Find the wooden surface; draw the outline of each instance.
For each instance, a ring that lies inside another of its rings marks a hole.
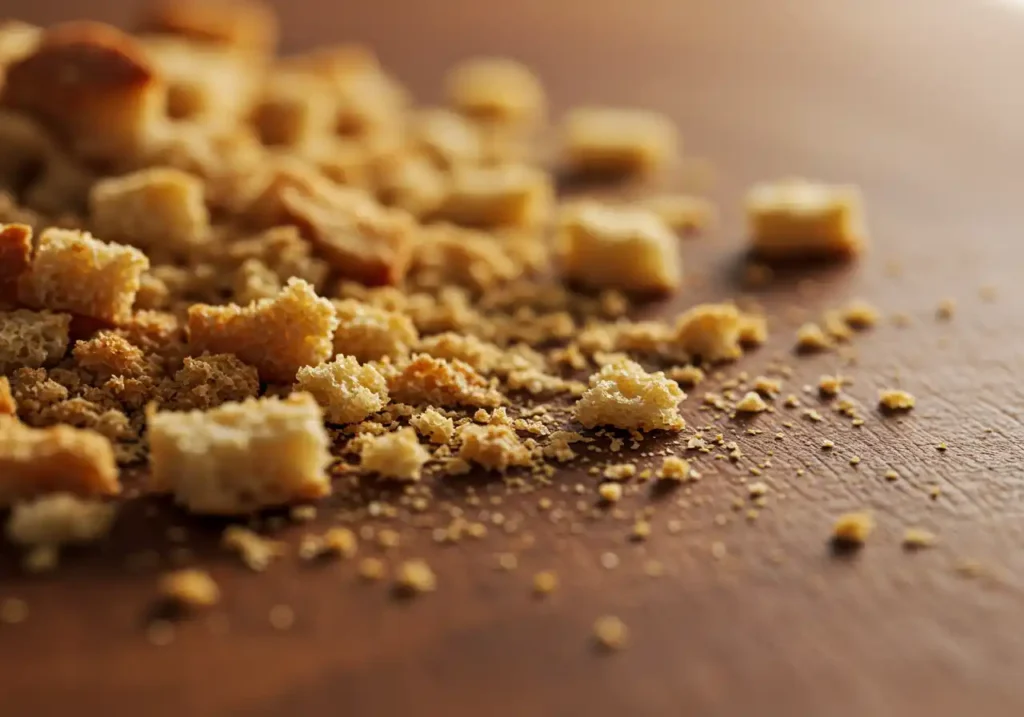
[[[737,296],[736,269],[742,245],[738,197],[756,179],[794,173],[861,184],[866,195],[874,248],[849,270],[807,271],[813,283],[786,280],[759,294],[773,318],[772,344],[735,367],[753,375],[792,344],[793,304],[816,313],[855,295],[914,318],[908,329],[886,324],[858,339],[859,363],[846,368],[835,355],[796,360],[792,388],[839,369],[856,380],[849,392],[869,407],[881,386],[901,385],[917,395],[920,407],[905,418],[883,418],[870,409],[868,424],[856,430],[826,409],[824,425],[798,420],[781,443],[771,437],[788,415],[758,417],[764,435],[738,438],[749,456],[774,451],[769,505],[752,524],[730,511],[742,471],[710,461],[687,509],[670,499],[658,504],[653,538],[643,546],[625,541],[626,524],[602,520],[578,536],[539,517],[525,521],[538,538],[512,574],[494,570],[494,553],[510,545],[504,535],[442,549],[409,529],[400,555],[426,555],[440,576],[438,593],[404,604],[389,598],[386,585],[359,586],[352,563],[305,570],[286,559],[262,576],[247,573],[215,548],[218,525],[190,524],[191,545],[223,584],[227,635],[202,619],[181,625],[175,643],[159,649],[145,642],[142,627],[154,573],[125,573],[124,553],[148,546],[167,547],[164,528],[183,519],[164,510],[154,519],[140,506],[128,511],[108,546],[69,557],[53,578],[24,578],[8,553],[0,565],[0,597],[22,596],[32,611],[26,624],[0,627],[0,710],[3,714],[290,715],[1019,715],[1024,707],[1024,474],[1021,470],[1024,346],[1021,160],[1024,155],[1024,106],[1017,76],[1024,65],[1024,11],[1005,4],[947,0],[781,0],[401,1],[334,3],[293,0],[285,14],[286,43],[293,48],[330,40],[367,40],[422,99],[436,98],[443,69],[465,53],[513,53],[537,67],[559,108],[583,101],[646,105],[669,112],[679,121],[690,153],[714,160],[724,220],[716,236],[684,245],[693,283],[666,312],[706,298]],[[873,511],[880,526],[867,547],[851,560],[832,557],[825,543],[835,514],[862,507]],[[618,614],[632,631],[628,650],[603,657],[590,648],[589,633],[596,616]],[[69,16],[67,3],[0,1],[0,13],[44,21]],[[910,555],[899,544],[907,525],[926,526],[941,537],[937,548]],[[530,597],[530,576],[543,567],[557,570],[563,587],[545,602]],[[272,630],[266,614],[278,602],[295,607],[296,625],[286,633]],[[125,3],[92,0],[89,15],[126,21]],[[656,580],[642,574],[643,555],[662,560],[668,575]],[[933,318],[944,297],[957,299],[958,314],[947,324]],[[698,390],[683,407],[690,423],[703,423]],[[611,549],[623,559],[617,571],[601,569],[598,556]],[[536,495],[503,511],[535,510]],[[711,558],[714,540],[728,547],[724,560]],[[679,536],[664,530],[670,518],[684,521]],[[881,478],[888,467],[904,476],[893,484]],[[824,436],[838,444],[829,454],[818,448]],[[994,301],[980,296],[983,285],[997,288]],[[904,268],[897,278],[885,270],[894,261]]]

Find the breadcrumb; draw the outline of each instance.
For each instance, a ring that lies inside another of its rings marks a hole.
[[[923,549],[931,547],[935,545],[937,541],[937,536],[930,531],[920,528],[909,527],[905,530],[902,542],[904,548],[911,551]]]
[[[708,363],[715,363],[734,360],[743,354],[740,341],[741,323],[741,314],[733,304],[701,304],[690,309],[681,315],[676,323],[673,343],[692,357],[699,357]]]
[[[584,173],[636,174],[655,171],[676,160],[679,142],[678,133],[671,119],[664,115],[646,110],[603,107],[579,107],[569,112],[562,122],[562,137],[566,162],[573,171]]]
[[[410,418],[410,424],[421,435],[433,444],[444,445],[449,443],[454,436],[455,428],[453,420],[434,408],[428,408]]]
[[[914,408],[916,401],[915,397],[911,394],[905,391],[896,389],[882,389],[879,394],[879,405],[882,409],[890,411],[905,411]]]
[[[247,567],[256,572],[262,572],[268,567],[272,560],[283,555],[285,551],[284,544],[264,537],[245,527],[233,525],[224,530],[221,537],[221,543],[224,548],[238,554]]]
[[[874,520],[870,514],[865,512],[852,512],[841,515],[834,524],[832,534],[833,542],[843,547],[859,547],[867,540],[874,527]]]
[[[535,594],[542,597],[549,595],[557,590],[559,583],[557,574],[553,571],[547,570],[536,574],[533,579],[533,590]]]
[[[158,593],[161,599],[177,606],[190,609],[211,607],[220,601],[220,590],[217,584],[207,571],[196,569],[184,569],[168,573],[161,576],[158,585]]]
[[[657,475],[660,480],[671,481],[685,482],[691,478],[691,465],[687,460],[674,456],[668,456],[663,461]]]
[[[467,425],[459,431],[462,443],[458,456],[468,462],[474,463],[490,470],[505,472],[510,466],[527,466],[532,462],[529,450],[523,445],[515,431],[511,427],[502,425],[489,425],[485,426]]]
[[[395,432],[373,437],[364,444],[361,453],[361,467],[364,471],[377,474],[383,478],[405,481],[417,481],[421,478],[422,467],[430,458],[429,452],[420,444],[415,430],[411,428],[404,428]]]
[[[329,529],[321,535],[305,535],[300,543],[299,554],[303,559],[308,560],[326,557],[341,557],[349,559],[355,556],[358,549],[358,542],[355,533],[348,528],[334,527]]]
[[[389,401],[387,381],[373,365],[361,365],[354,356],[338,356],[334,361],[316,366],[308,366],[298,369],[294,390],[307,392],[314,397],[324,410],[324,419],[331,423],[341,424],[358,423],[384,408]]]
[[[14,504],[6,526],[7,537],[14,543],[27,546],[55,546],[95,542],[109,534],[117,510],[113,504],[82,500],[70,494],[56,493],[27,502]]]
[[[605,482],[600,485],[598,491],[601,500],[607,503],[617,503],[623,497],[623,489],[621,484],[616,482]]]
[[[411,559],[403,562],[397,567],[395,588],[400,594],[410,596],[435,591],[437,585],[436,576],[426,561],[421,559]]]
[[[626,646],[628,638],[628,629],[624,622],[616,616],[607,615],[599,618],[594,622],[593,633],[599,647],[606,650],[621,650]]]
[[[333,302],[338,321],[333,340],[335,353],[353,356],[362,362],[382,359],[386,357],[397,359],[407,356],[420,339],[410,318],[403,314],[374,306],[354,299],[347,299]]]
[[[67,314],[39,312],[21,309],[8,312],[0,311],[0,374],[9,375],[19,368],[37,368],[58,362],[64,355],[68,347],[71,316]]]
[[[685,424],[678,411],[678,405],[685,397],[685,393],[661,372],[648,375],[639,364],[627,359],[604,365],[601,370],[590,377],[588,389],[575,405],[576,419],[586,428],[593,428],[599,425],[608,425],[625,429],[681,431]]]
[[[746,393],[740,401],[735,406],[736,411],[740,413],[759,413],[768,410],[768,405],[756,391],[751,391]]]
[[[500,405],[503,399],[500,393],[489,386],[488,382],[468,365],[457,359],[449,361],[419,354],[396,375],[389,379],[389,390],[393,400],[413,404],[425,404],[437,406],[453,406],[494,407]]]
[[[843,318],[850,327],[860,330],[870,328],[876,325],[880,319],[880,313],[874,306],[861,299],[857,299],[850,302],[842,311]]]
[[[796,348],[798,352],[810,353],[829,350],[833,348],[833,344],[832,340],[822,329],[818,324],[812,323],[806,323],[798,328],[796,336]]]

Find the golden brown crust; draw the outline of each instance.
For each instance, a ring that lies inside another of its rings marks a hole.
[[[5,376],[0,376],[0,416],[15,416],[17,413],[17,403],[12,393],[9,379]]]
[[[20,278],[29,268],[32,258],[32,228],[23,224],[0,225],[0,301],[12,301],[16,299],[18,282]]]
[[[272,10],[265,4],[256,0],[160,0],[152,5],[142,24],[143,30],[180,35],[198,41],[229,46],[262,54],[271,54],[277,45],[278,30],[276,18]]]
[[[26,113],[47,126],[72,147],[75,152],[88,159],[116,161],[135,154],[141,147],[159,108],[159,81],[138,44],[133,38],[110,26],[89,22],[77,22],[59,25],[46,31],[35,52],[10,66],[0,98],[0,104]]]
[[[81,496],[97,496],[116,495],[121,491],[113,449],[109,440],[96,432],[62,425],[44,429],[29,428],[10,417],[0,417],[0,505],[9,505],[15,502],[54,492],[66,492]]]

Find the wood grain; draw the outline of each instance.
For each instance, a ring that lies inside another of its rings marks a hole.
[[[856,379],[850,393],[870,407],[879,388],[898,383],[918,396],[919,408],[904,418],[871,417],[859,430],[824,409],[826,424],[795,421],[783,442],[772,438],[787,415],[756,418],[765,433],[754,437],[729,423],[747,455],[772,455],[769,506],[751,523],[729,508],[742,491],[742,470],[709,460],[684,509],[673,497],[658,504],[653,539],[641,546],[626,542],[627,523],[596,521],[581,536],[538,516],[525,521],[538,538],[512,574],[494,570],[494,553],[510,545],[504,535],[439,549],[421,532],[404,529],[402,555],[426,555],[439,575],[439,592],[406,604],[391,600],[384,585],[359,585],[351,563],[307,570],[286,559],[262,576],[247,573],[215,548],[218,525],[189,523],[191,545],[225,588],[226,636],[203,619],[182,625],[173,644],[157,649],[144,640],[142,626],[155,572],[129,573],[123,567],[126,551],[168,546],[164,528],[186,520],[163,506],[133,505],[106,547],[72,556],[53,578],[25,578],[8,549],[0,559],[0,595],[27,599],[32,615],[19,626],[0,626],[0,697],[2,714],[379,715],[1018,715],[1024,706],[1020,667],[1024,660],[1024,479],[1021,475],[1024,344],[1021,170],[1024,118],[1017,68],[1024,67],[1024,12],[1006,4],[948,0],[748,0],[565,1],[384,0],[346,4],[293,0],[284,11],[286,44],[293,49],[338,39],[367,41],[424,101],[437,100],[443,70],[458,57],[479,52],[516,54],[540,70],[558,110],[582,101],[636,104],[668,111],[680,122],[689,153],[714,160],[724,221],[714,236],[684,245],[692,285],[661,312],[673,312],[699,300],[737,296],[742,239],[738,201],[744,188],[757,179],[794,173],[861,184],[867,198],[873,250],[861,263],[844,270],[807,269],[755,295],[772,316],[772,343],[736,367],[753,375],[791,348],[795,305],[812,315],[856,295],[914,319],[906,329],[887,323],[857,340],[857,366],[845,366],[836,355],[794,360],[793,389],[838,369]],[[835,514],[861,508],[873,510],[880,526],[864,551],[848,560],[830,555],[825,541]],[[590,649],[590,625],[601,614],[617,614],[630,626],[630,649],[603,657]],[[0,1],[0,13],[44,22],[83,13],[85,6],[40,0],[29,4]],[[899,537],[909,524],[937,532],[940,546],[914,555],[902,550]],[[530,596],[530,576],[544,568],[557,569],[563,588],[544,602]],[[294,606],[297,622],[287,633],[272,630],[266,614],[278,602]],[[129,23],[128,3],[92,0],[89,15]],[[953,321],[937,322],[934,308],[946,296],[959,302]],[[643,575],[644,557],[658,558],[668,571],[660,580]],[[704,424],[698,392],[683,407],[691,424]],[[622,556],[621,568],[604,570],[598,556],[609,549]],[[501,509],[537,513],[535,495]],[[669,519],[684,521],[679,536],[664,530]],[[714,541],[726,544],[726,558],[712,559]],[[578,473],[558,478],[567,486],[588,479]],[[964,562],[980,567],[981,577],[964,576]],[[902,474],[893,484],[881,477],[889,467]],[[823,436],[836,441],[835,451],[819,450]],[[996,287],[995,299],[982,298],[982,286]]]

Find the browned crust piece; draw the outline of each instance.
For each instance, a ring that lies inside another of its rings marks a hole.
[[[273,10],[266,4],[257,0],[158,0],[151,7],[142,23],[142,30],[180,35],[198,41],[224,45],[265,55],[273,54],[278,40],[278,23]]]
[[[30,115],[45,125],[71,146],[76,153],[89,160],[114,161],[133,156],[141,149],[150,128],[147,119],[158,117],[161,85],[143,51],[134,39],[113,27],[93,22],[74,22],[56,26],[45,31],[37,51],[8,67],[7,79],[0,96],[0,104]]]
[[[17,403],[12,393],[9,379],[5,376],[0,376],[0,416],[15,416],[17,411]]]
[[[0,301],[16,301],[17,297],[19,279],[30,267],[32,259],[32,228],[23,224],[0,225]]]
[[[109,440],[95,431],[60,425],[44,429],[31,428],[8,416],[0,416],[0,506],[54,492],[67,492],[83,497],[116,495],[121,491],[113,448]]]

